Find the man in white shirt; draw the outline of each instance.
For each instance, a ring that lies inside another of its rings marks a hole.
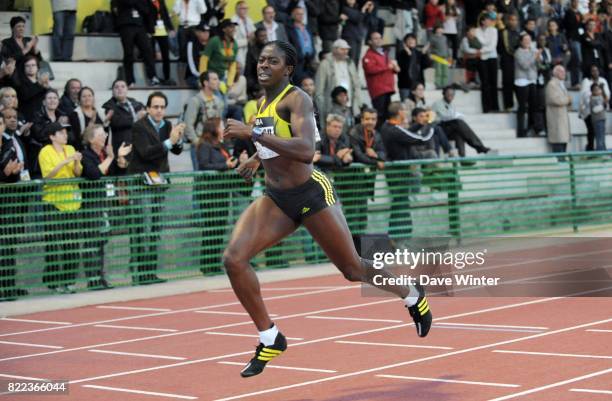
[[[457,112],[453,103],[455,92],[452,87],[447,87],[443,89],[443,98],[437,101],[431,106],[436,115],[436,120],[444,131],[449,139],[455,141],[459,156],[465,157],[465,145],[466,143],[473,148],[479,153],[487,153],[491,150],[484,145],[476,134],[463,119],[463,115]]]
[[[272,6],[268,5],[263,8],[262,12],[263,20],[255,24],[256,28],[262,27],[266,29],[268,41],[273,41],[278,40],[283,41],[287,41],[287,34],[284,26],[280,24],[275,21],[276,15],[275,9]]]
[[[207,12],[207,7],[204,0],[177,0],[174,4],[172,14],[178,16],[179,22],[178,37],[180,56],[181,61],[186,61],[187,59],[186,47],[187,41],[188,28],[198,26],[201,20],[201,15]]]

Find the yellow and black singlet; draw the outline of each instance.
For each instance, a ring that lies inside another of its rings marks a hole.
[[[255,117],[255,127],[259,127],[263,130],[263,134],[268,135],[274,135],[279,137],[288,139],[292,137],[291,124],[283,119],[279,116],[276,109],[277,105],[294,86],[288,83],[287,85],[276,98],[265,107],[263,107],[266,102],[266,97],[262,102]],[[279,156],[279,154],[257,142],[254,142],[260,159],[270,159]],[[320,136],[315,123],[315,141],[320,140]]]

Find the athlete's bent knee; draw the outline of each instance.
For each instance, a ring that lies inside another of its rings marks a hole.
[[[365,270],[363,264],[360,260],[355,263],[348,264],[340,268],[345,278],[346,279],[351,282],[362,282],[366,281]]]
[[[242,257],[240,257],[239,253],[230,249],[226,249],[223,255],[222,261],[224,266],[226,270],[229,275],[240,272],[242,270],[247,266],[248,268],[248,262],[245,262]]]

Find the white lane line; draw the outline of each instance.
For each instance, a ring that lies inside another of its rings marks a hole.
[[[513,388],[520,387],[520,385],[512,384],[498,383],[486,382],[472,381],[468,381],[445,379],[435,378],[417,377],[409,376],[387,375],[380,374],[376,377],[390,378],[397,379],[414,380],[421,381],[442,382],[446,383],[465,384],[485,386],[500,387]]]
[[[609,333],[612,333],[612,330],[604,329],[590,329],[585,331],[592,332]]]
[[[612,359],[612,356],[595,355],[575,354],[559,353],[537,352],[522,351],[504,350],[493,350],[492,352],[498,353],[513,354],[535,355],[548,356],[554,356],[576,358],[582,358],[603,359]]]
[[[94,325],[94,327],[104,328],[125,329],[148,331],[173,332],[178,332],[178,330],[174,329],[153,328],[145,327],[126,326],[114,325],[98,324],[100,325]]]
[[[192,312],[198,310],[205,310],[240,305],[240,301],[236,301],[226,303],[195,307],[177,310],[173,310],[168,312],[159,312],[147,314],[130,316],[99,321],[89,322],[63,326],[17,332],[0,334],[0,337],[12,336],[14,335],[27,334],[70,328],[89,326],[116,322],[144,318],[162,316],[188,312]],[[292,294],[286,294],[277,296],[265,297],[262,300],[267,301],[292,298],[331,292],[347,289],[353,287],[342,287],[340,288],[325,289]],[[398,302],[395,300],[389,299],[384,302]],[[252,324],[252,321],[247,322]]]
[[[612,319],[597,321],[548,332],[540,333],[514,339],[450,352],[427,357],[378,367],[314,380],[252,392],[215,400],[216,401],[227,401],[276,392],[294,388],[309,386],[309,385],[352,377],[377,372],[383,370],[410,365],[418,363],[481,350],[494,347],[551,335],[587,327],[594,325],[607,323],[612,321]],[[612,368],[602,372],[612,371]],[[489,401],[502,401],[497,399]],[[600,372],[597,374],[604,374]]]
[[[528,326],[505,325],[484,324],[460,323],[456,323],[446,322],[448,323],[444,323],[444,325],[449,325],[477,327],[482,327],[505,328],[510,328],[525,329],[542,330],[546,330],[550,329],[548,327]]]
[[[259,338],[259,335],[252,334],[232,333],[223,332],[219,332],[207,331],[209,332],[205,332],[205,334],[214,335],[231,336],[242,337]],[[304,340],[304,338],[286,337],[289,340],[300,341]]]
[[[208,314],[226,315],[245,316],[249,316],[248,313],[244,312],[240,312],[220,311],[214,311],[200,310],[196,310],[195,313]],[[277,314],[269,314],[269,316],[273,317],[277,317],[279,315]]]
[[[4,341],[0,341],[0,344],[13,345],[18,345],[25,346],[42,348],[55,349],[62,349],[65,347],[57,346],[46,345],[27,343],[16,342]]]
[[[140,394],[156,396],[181,399],[192,400],[198,399],[198,397],[181,395],[166,393],[154,392],[138,390],[129,389],[113,387],[93,385],[83,385],[83,387],[102,390]]]
[[[562,381],[526,390],[521,392],[508,395],[489,400],[487,401],[502,401],[542,391],[572,383],[583,380],[602,375],[612,373],[612,367],[607,369],[595,372],[585,375]]]
[[[137,307],[122,306],[104,305],[99,305],[101,306],[96,306],[96,308],[103,309],[124,310],[145,311],[150,311],[167,312],[172,311],[172,309],[162,308]]]
[[[101,376],[85,378],[71,381],[70,384],[135,374],[156,370],[170,368],[229,358],[237,356],[252,355],[252,350],[246,351],[181,362],[149,368],[114,373]],[[545,298],[489,308],[453,315],[437,318],[438,321],[507,309],[547,302],[562,299],[562,297],[557,297],[553,298]],[[291,344],[292,347],[303,345],[316,343],[372,333],[381,332],[398,328],[402,328],[415,325],[412,322],[403,324],[390,326],[369,330],[347,333],[340,335],[311,340],[298,343]],[[294,317],[310,315],[314,313],[321,313],[339,310],[349,309],[361,306],[367,306],[391,302],[399,302],[395,299],[391,299],[347,306],[317,311],[313,311],[286,316],[282,317],[276,320]],[[172,336],[176,334],[165,334],[167,335],[154,336],[149,338],[156,338]],[[118,342],[105,344],[106,345],[113,345],[131,341],[132,340]],[[95,345],[97,346],[79,347],[79,349],[98,347],[104,345]],[[242,323],[251,325],[252,321]],[[50,353],[63,352],[61,351],[55,351]],[[237,324],[224,326],[236,326]],[[195,330],[200,333],[203,330]]]
[[[612,395],[612,391],[604,390],[585,389],[573,388],[575,389],[571,389],[568,391],[577,392],[581,392],[597,394],[608,394]]]
[[[525,329],[504,328],[488,327],[480,327],[458,326],[451,326],[444,323],[440,324],[433,324],[431,328],[444,329],[462,330],[485,331],[512,332],[535,333],[541,333],[543,330]]]
[[[10,378],[17,379],[25,380],[42,381],[51,381],[48,379],[39,378],[31,377],[21,376],[5,374],[0,374],[0,377]]]
[[[318,369],[308,368],[294,367],[274,365],[267,364],[265,368],[271,368],[291,370],[311,372],[332,373],[337,373],[337,371],[335,370]],[[221,364],[241,366],[245,366],[245,363],[241,362],[220,361],[217,363]]]
[[[71,325],[74,323],[66,322],[48,321],[42,320],[22,319],[5,317],[0,319],[0,320],[9,321],[19,322],[34,323],[46,324],[59,325]]]
[[[384,346],[393,347],[419,348],[428,349],[435,349],[450,350],[455,349],[451,347],[439,346],[416,345],[406,344],[385,343],[375,342],[350,341],[344,340],[339,340],[335,343],[358,345]]]
[[[85,349],[96,348],[123,344],[169,337],[199,333],[214,330],[249,325],[253,325],[250,319],[246,321],[222,325],[201,328],[174,333],[163,334],[132,339],[103,343],[94,344],[66,349],[57,351],[52,351],[5,358],[0,358],[0,362],[11,360],[29,358],[39,356],[43,356],[58,353],[74,351],[79,351]],[[323,313],[381,304],[392,302],[399,302],[395,299],[385,299],[387,300],[377,301],[359,304],[354,304],[346,306],[306,312],[278,317],[277,320],[301,317],[315,313]],[[252,353],[251,350],[240,355]]]
[[[124,352],[104,350],[97,350],[87,350],[90,352],[119,355],[132,356],[151,358],[163,359],[174,360],[185,360],[188,358],[182,357],[167,356],[159,355],[148,354],[134,353]]]
[[[358,285],[356,286],[313,286],[291,287],[277,287],[266,288],[264,287],[260,289],[263,291],[282,291],[305,290],[329,289],[340,289],[359,288],[362,286]],[[234,292],[234,289],[220,289],[218,290],[212,290],[207,292],[221,293],[228,292]]]
[[[398,323],[402,323],[402,320],[378,319],[362,318],[346,317],[323,316],[306,316],[306,318],[310,319],[314,319],[337,320],[354,321],[375,322]]]

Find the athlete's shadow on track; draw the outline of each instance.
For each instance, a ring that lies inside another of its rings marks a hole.
[[[448,384],[431,382],[407,382],[399,384],[363,387],[346,389],[342,390],[345,394],[322,397],[318,396],[311,398],[287,399],[287,401],[410,401],[419,400],[426,401],[430,400],[441,401],[455,401],[463,399],[461,394],[454,394],[449,391]],[[442,379],[459,379],[459,375],[452,376],[446,375]],[[404,380],[402,379],[390,379],[393,380]],[[442,387],[447,385],[447,388]]]

